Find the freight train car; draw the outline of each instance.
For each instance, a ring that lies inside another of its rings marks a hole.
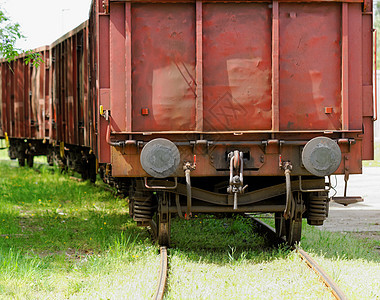
[[[97,166],[95,152],[96,140],[94,116],[95,104],[89,88],[89,83],[91,79],[89,75],[88,20],[50,45],[51,77],[51,94],[52,112],[50,137],[52,152],[61,165],[79,172],[83,178],[95,181],[97,172],[96,171]]]
[[[5,59],[0,59],[0,83],[1,87],[0,98],[0,137],[7,139],[9,144],[9,155],[11,159],[18,159],[20,166],[24,166],[26,161],[29,166],[33,166],[33,162],[34,156],[41,155],[47,155],[48,148],[50,108],[49,95],[50,88],[49,83],[49,46],[33,50],[35,53],[40,55],[43,61],[39,66],[25,63],[25,55],[21,55],[14,60],[9,62]]]
[[[161,244],[169,244],[171,215],[176,214],[189,218],[195,213],[271,212],[275,214],[277,232],[292,244],[300,240],[302,217],[311,225],[321,225],[328,214],[330,179],[331,174],[356,174],[362,172],[362,159],[373,159],[373,53],[372,3],[366,0],[334,1],[175,1],[150,1],[94,0],[90,17],[91,63],[91,90],[95,91],[97,124],[97,154],[104,172],[129,193],[130,213],[139,224],[155,229]]]
[[[362,160],[373,159],[373,122],[376,118],[373,107],[373,57],[372,3],[368,1],[221,1],[151,1],[93,0],[89,20],[41,51],[45,62],[38,70],[23,64],[20,57],[10,67],[3,60],[1,70],[1,92],[2,134],[10,137],[10,156],[19,159],[20,164],[37,153],[35,141],[63,165],[79,171],[84,177],[94,180],[98,166],[104,180],[117,186],[120,191],[129,196],[129,214],[142,226],[150,226],[157,236],[160,244],[169,244],[171,217],[177,214],[186,219],[197,213],[274,213],[277,233],[291,244],[300,241],[302,219],[306,218],[309,225],[321,225],[327,217],[332,174],[344,174],[347,181],[350,174],[362,173]]]

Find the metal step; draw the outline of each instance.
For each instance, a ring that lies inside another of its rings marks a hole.
[[[350,204],[361,202],[365,201],[364,200],[361,196],[352,196],[350,197],[332,197],[332,200],[337,203],[342,205],[346,206]]]

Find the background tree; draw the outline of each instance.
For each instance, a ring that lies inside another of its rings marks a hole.
[[[0,57],[6,58],[9,61],[13,60],[21,53],[25,53],[25,57],[24,60],[26,64],[31,63],[37,66],[43,61],[39,54],[34,52],[30,50],[24,51],[16,47],[16,41],[20,39],[25,38],[21,32],[20,26],[18,23],[14,23],[8,18],[4,12],[0,8]]]

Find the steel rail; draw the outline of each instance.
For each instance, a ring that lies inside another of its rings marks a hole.
[[[165,247],[160,247],[160,252],[161,260],[160,265],[159,278],[157,288],[155,294],[153,298],[155,300],[162,300],[164,296],[165,289],[167,277],[168,267],[167,248]]]
[[[319,276],[321,280],[324,284],[331,292],[335,298],[335,299],[340,300],[347,300],[348,298],[335,282],[330,278],[327,274],[312,258],[312,257],[299,247],[293,247],[292,249],[296,250],[298,254],[305,263]],[[249,214],[243,214],[253,220],[258,226],[260,230],[266,233],[271,241],[276,244],[284,243],[286,241],[278,237],[274,229],[265,223]]]
[[[303,250],[299,248],[295,249],[303,261],[305,261],[308,266],[317,274],[329,290],[330,289],[332,290],[331,291],[334,296],[337,300],[346,300],[348,299],[346,295],[344,293],[339,287],[318,264],[314,261],[310,255]]]

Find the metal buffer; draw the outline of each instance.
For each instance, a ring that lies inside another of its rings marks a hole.
[[[230,161],[230,173],[229,188],[228,186],[227,191],[229,194],[233,194],[234,198],[233,205],[234,210],[237,210],[238,200],[238,194],[243,194],[248,185],[244,186],[243,179],[243,152],[240,152],[237,150],[234,151],[229,153],[228,157]]]

